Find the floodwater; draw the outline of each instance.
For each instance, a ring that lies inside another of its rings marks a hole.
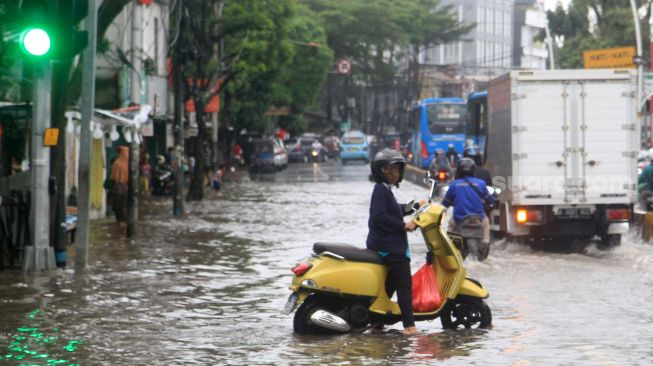
[[[603,252],[590,245],[583,253],[568,254],[544,251],[505,242],[495,243],[486,263],[468,262],[469,276],[480,280],[491,293],[487,301],[494,316],[491,330],[443,331],[439,320],[417,323],[421,335],[407,338],[395,332],[321,337],[295,335],[292,330],[292,315],[280,314],[289,292],[292,265],[309,255],[313,241],[347,242],[364,247],[371,184],[367,180],[368,168],[363,165],[294,165],[274,178],[266,177],[256,181],[226,184],[222,196],[211,193],[202,203],[187,203],[188,218],[181,220],[170,219],[170,199],[157,199],[146,202],[138,240],[117,239],[111,221],[94,223],[88,271],[76,275],[72,268],[46,275],[25,275],[19,271],[0,272],[0,364],[78,365],[369,364],[432,364],[438,362],[457,365],[596,365],[653,364],[653,306],[653,245],[641,243],[633,233],[614,251]],[[414,271],[424,263],[425,247],[418,232],[409,234]],[[425,189],[406,182],[396,193],[400,200],[425,197]]]

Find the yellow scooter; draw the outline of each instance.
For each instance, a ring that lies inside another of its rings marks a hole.
[[[326,334],[365,331],[372,324],[392,324],[402,320],[399,305],[388,297],[385,290],[385,282],[388,270],[377,252],[345,244],[317,243],[313,247],[313,254],[306,262],[298,263],[292,270],[294,276],[290,288],[292,292],[284,308],[284,313],[289,314],[296,309],[294,320],[294,331],[303,334]],[[492,318],[490,309],[484,300],[490,295],[478,281],[466,277],[466,272],[461,255],[441,225],[446,209],[442,206],[429,201],[415,213],[412,220],[421,230],[428,250],[427,257],[436,276],[437,284],[442,300],[438,308],[430,312],[414,314],[416,321],[431,320],[440,317],[444,329],[467,328],[487,328],[491,326]],[[431,198],[437,183],[428,172],[427,177],[431,184]]]

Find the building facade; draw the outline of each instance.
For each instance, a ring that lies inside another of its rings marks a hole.
[[[546,69],[549,54],[546,43],[537,39],[543,32],[547,24],[546,14],[541,11],[541,7],[537,5],[537,0],[515,0],[514,24],[513,31],[514,35],[513,44],[513,67],[520,69]]]
[[[426,50],[420,57],[420,62],[427,65],[446,65],[456,68],[461,78],[489,79],[508,70],[512,67],[513,51],[513,22],[514,0],[442,0],[441,5],[450,7],[457,16],[459,21],[465,24],[476,24],[476,27],[458,42],[437,46]]]
[[[97,58],[97,91],[96,98],[98,106],[108,108],[124,107],[133,104],[147,104],[153,107],[152,114],[155,118],[168,114],[169,103],[168,98],[167,67],[169,16],[168,6],[164,2],[141,1],[134,0],[127,5],[110,26],[105,37],[108,42],[108,49]]]

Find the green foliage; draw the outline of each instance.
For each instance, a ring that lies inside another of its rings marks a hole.
[[[0,0],[0,71],[0,100],[7,101],[16,102],[20,100],[21,65],[20,60],[21,56],[18,44],[18,26],[16,22],[18,18],[17,13],[18,9],[16,0]]]
[[[566,12],[560,5],[553,11],[549,11],[547,14],[552,35],[558,44],[563,46],[556,51],[556,58],[560,68],[583,68],[583,51],[597,49],[632,46],[636,46],[635,30],[630,2],[621,0],[573,0]],[[639,9],[646,9],[647,13],[640,20],[640,27],[644,41],[649,39],[649,30],[648,21],[650,17],[649,6],[651,0],[637,0]],[[648,55],[648,47],[644,47],[645,55]]]
[[[284,66],[288,65],[294,55],[294,48],[284,40],[288,38],[290,21],[294,13],[294,0],[246,0],[237,2],[230,2],[225,8],[224,17],[225,31],[228,35],[225,39],[225,51],[230,57],[229,68],[232,76],[225,89],[229,103],[226,113],[236,127],[245,127],[250,130],[264,130],[269,122],[264,115],[272,103],[274,86]]]
[[[290,63],[282,67],[278,79],[272,86],[272,99],[274,106],[290,106],[294,114],[300,113],[313,104],[316,93],[323,84],[333,61],[333,53],[326,45],[326,35],[323,29],[314,18],[312,13],[306,8],[300,7],[297,15],[290,20],[288,38],[284,41],[289,43],[293,49],[293,56]]]
[[[393,85],[395,78],[399,71],[397,66],[399,57],[415,58],[417,54],[413,51],[459,39],[463,35],[473,28],[459,23],[449,7],[441,7],[439,0],[311,0],[302,1],[318,14],[327,32],[328,45],[333,50],[336,59],[345,58],[352,60],[354,81],[360,85]],[[339,98],[339,103],[345,103],[344,98]],[[412,80],[414,85],[420,80]],[[419,85],[412,88],[419,89]],[[364,103],[356,103],[360,106]]]

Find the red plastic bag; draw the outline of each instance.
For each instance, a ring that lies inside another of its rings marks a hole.
[[[430,265],[425,264],[412,276],[412,300],[413,310],[418,313],[423,312],[429,312],[437,310],[441,303],[441,297],[437,286],[435,273],[433,271]]]

